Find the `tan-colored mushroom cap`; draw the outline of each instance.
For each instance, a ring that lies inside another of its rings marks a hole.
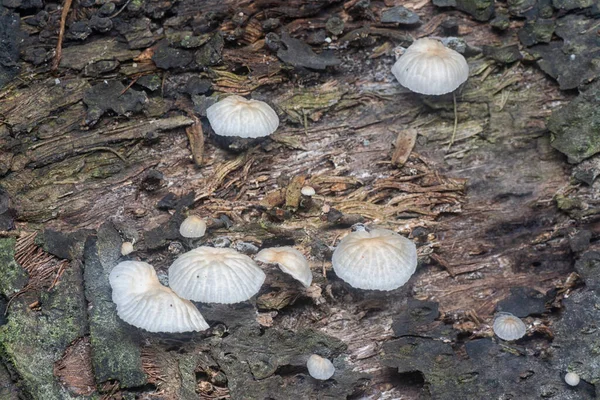
[[[132,242],[123,242],[121,246],[121,253],[124,257],[125,256],[134,252],[134,247]]]
[[[279,119],[276,113],[267,103],[256,100],[249,100],[237,95],[231,95],[209,107],[206,111],[208,120],[216,134],[222,136],[235,136],[243,138],[255,138],[267,136],[275,132],[279,125]]]
[[[205,220],[195,215],[190,215],[181,224],[179,229],[180,235],[186,238],[199,238],[204,236],[206,231],[207,225]]]
[[[261,250],[255,257],[256,260],[264,263],[277,264],[282,271],[290,275],[302,283],[305,287],[309,287],[312,281],[313,276],[308,262],[301,252],[289,246],[282,246],[284,247],[269,248]]]
[[[202,246],[181,255],[169,268],[169,280],[170,286],[180,297],[199,302],[230,304],[248,300],[259,291],[265,279],[265,274],[251,258],[232,249],[226,248],[215,248]]]
[[[114,267],[110,274],[109,279],[112,289],[112,300],[116,304],[118,316],[124,321],[134,326],[150,332],[167,332],[172,333],[194,331],[202,331],[208,329],[208,325],[194,304],[177,296],[171,289],[160,284],[154,268],[145,262],[131,261],[124,261]]]
[[[417,254],[416,247],[412,241],[392,231],[383,229],[376,229],[369,232],[365,231],[359,231],[348,234],[339,244],[333,253],[332,262],[335,273],[342,279],[355,288],[386,291],[393,290],[400,287],[406,283],[416,270],[417,262]]]
[[[465,58],[459,53],[444,46],[440,41],[424,38],[415,41],[398,60],[392,68],[392,72],[401,85],[414,92],[429,95],[440,95],[452,92],[468,79],[469,73],[469,68]]]
[[[335,368],[330,360],[327,359],[313,353],[309,358],[307,362],[307,368],[311,376],[316,379],[321,380],[325,380],[329,379],[333,376],[335,372]]]

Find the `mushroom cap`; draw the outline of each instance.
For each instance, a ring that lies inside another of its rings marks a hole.
[[[170,287],[181,297],[198,302],[230,304],[247,300],[256,294],[260,289],[266,277],[264,273],[251,258],[232,249],[226,248],[215,248],[202,246],[183,254],[175,260],[168,271]]]
[[[305,287],[309,287],[312,282],[313,277],[307,260],[301,252],[289,246],[285,246],[281,247],[263,249],[255,255],[255,260],[265,263],[277,263],[280,269],[302,283]]]
[[[401,85],[417,93],[428,95],[440,95],[452,92],[468,79],[469,73],[469,68],[465,58],[459,53],[445,46],[439,41],[425,38],[417,40],[409,47],[393,66],[391,71]]]
[[[134,250],[133,243],[131,242],[123,242],[121,246],[121,253],[124,257],[125,256],[133,252]]]
[[[267,103],[256,100],[249,100],[237,95],[231,95],[209,107],[206,111],[207,117],[215,133],[221,136],[235,136],[243,138],[255,138],[267,136],[275,132],[279,124],[279,119],[276,113]]]
[[[112,300],[116,304],[118,316],[124,321],[134,326],[150,332],[167,332],[171,333],[193,331],[202,331],[208,329],[208,325],[196,307],[189,301],[180,298],[170,289],[160,284],[154,268],[148,263],[136,261],[124,261],[114,267],[109,276],[109,280],[112,288]]]
[[[207,225],[205,220],[195,215],[190,215],[184,220],[180,226],[179,232],[182,237],[189,238],[199,238],[205,235]]]
[[[526,331],[526,325],[517,317],[512,314],[508,313],[498,313],[494,320],[493,325],[493,330],[496,335],[502,340],[511,341],[516,340],[521,338],[525,335]]]
[[[310,197],[315,195],[316,193],[315,189],[313,187],[309,186],[305,186],[301,188],[301,193],[302,195]]]
[[[310,375],[314,378],[320,380],[326,380],[332,377],[335,372],[335,368],[330,360],[327,359],[313,353],[309,358],[307,362],[307,368]]]
[[[415,244],[408,239],[392,231],[384,229],[376,229],[369,232],[365,231],[352,232],[343,238],[333,253],[332,262],[334,271],[340,278],[356,288],[387,291],[396,289],[405,284],[416,270],[417,262],[417,253]]]
[[[576,386],[580,383],[580,379],[579,375],[573,372],[569,372],[565,375],[564,379],[567,384],[571,386]]]

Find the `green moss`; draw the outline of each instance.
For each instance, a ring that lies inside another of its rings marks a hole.
[[[17,263],[14,259],[14,251],[16,240],[13,238],[0,239],[0,292],[6,297],[10,297],[23,288],[27,281],[27,274]]]
[[[49,292],[44,292],[40,294],[41,311],[34,311],[29,308],[25,297],[19,297],[12,303],[7,324],[0,327],[0,344],[3,351],[3,355],[19,375],[23,386],[32,398],[42,400],[65,400],[79,398],[68,393],[56,380],[53,373],[54,363],[60,359],[68,345],[76,339],[86,334],[86,315],[80,269],[75,264],[65,271],[58,285]]]
[[[568,156],[569,163],[578,163],[600,151],[600,110],[597,105],[600,98],[600,83],[596,82],[587,90],[566,106],[554,112],[549,119],[547,125],[548,129],[553,133],[553,139],[551,145],[558,150]]]
[[[329,88],[320,87],[315,90],[316,88],[298,89],[289,97],[278,104],[283,110],[293,121],[301,124],[305,124],[305,118],[310,118],[314,120],[318,120],[318,113],[328,110],[337,104],[345,93],[345,91],[337,87]]]
[[[560,210],[566,211],[570,211],[576,209],[581,209],[582,207],[582,203],[580,199],[574,199],[561,195],[557,195],[556,194],[555,199],[557,206]]]

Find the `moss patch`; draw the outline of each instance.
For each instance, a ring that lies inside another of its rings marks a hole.
[[[41,312],[29,309],[26,295],[18,298],[12,303],[7,324],[0,327],[0,342],[4,355],[20,376],[23,387],[34,399],[47,400],[66,400],[76,398],[70,395],[56,380],[53,374],[54,364],[62,355],[68,345],[77,338],[86,334],[86,309],[80,268],[75,264],[65,271],[59,284],[49,292],[42,292],[40,296]]]
[[[3,239],[0,239],[0,278],[0,292],[6,297],[10,297],[24,287],[28,279],[27,274],[18,264],[14,259],[15,246],[16,240],[13,238],[7,238]]]

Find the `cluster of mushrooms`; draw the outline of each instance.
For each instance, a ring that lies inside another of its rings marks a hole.
[[[312,284],[312,274],[308,262],[301,252],[291,247],[266,248],[257,253],[253,259],[232,249],[201,246],[179,256],[168,270],[169,288],[160,283],[153,267],[145,262],[125,261],[118,264],[109,275],[113,301],[116,305],[118,316],[127,323],[150,332],[170,332],[205,331],[209,326],[193,302],[230,304],[246,301],[258,293],[267,276],[255,261],[268,264],[277,264],[282,271],[290,275],[307,288]],[[332,264],[337,276],[356,289],[390,291],[403,286],[415,272],[417,264],[417,249],[412,241],[390,230],[376,229],[370,231],[362,230],[350,233],[341,240],[333,253]],[[468,79],[469,68],[464,56],[433,39],[418,39],[409,47],[393,66],[391,71],[401,85],[417,93],[428,95],[441,95],[453,92]],[[257,138],[267,136],[275,132],[280,124],[277,114],[267,103],[234,95],[230,95],[207,109],[207,117],[215,133],[220,136],[232,136],[244,138]],[[512,314],[499,313],[493,323],[493,331],[501,340],[512,341],[520,339],[526,332],[526,325]],[[327,380],[334,375],[335,369],[330,360],[314,354],[308,358],[307,367],[310,375],[316,379]],[[206,233],[206,222],[197,216],[190,216],[180,225],[180,234],[187,238],[200,238]],[[572,386],[579,384],[579,377],[570,371],[565,377],[565,382]],[[133,252],[133,243],[124,242],[121,253],[125,255]],[[302,194],[311,197],[316,191],[311,187],[303,187]]]

